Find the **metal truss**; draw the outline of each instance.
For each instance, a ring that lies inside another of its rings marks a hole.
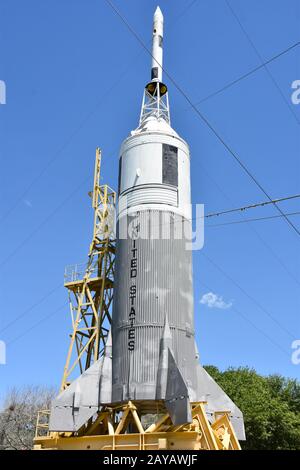
[[[34,449],[73,450],[164,450],[240,450],[240,446],[228,416],[229,412],[215,412],[214,421],[211,425],[205,413],[205,402],[192,403],[192,423],[177,426],[173,425],[168,413],[155,417],[152,424],[144,425],[139,414],[139,404],[130,401],[124,406],[115,406],[103,407],[95,419],[78,436],[72,435],[66,436],[56,433],[45,435],[36,436]]]
[[[163,119],[170,125],[170,116],[167,86],[159,82],[150,82],[146,87],[144,91],[143,100],[141,109],[140,120],[139,125],[141,126],[148,118],[153,116],[158,119]]]
[[[103,353],[106,340],[111,322],[111,313],[113,296],[114,278],[115,243],[115,231],[114,222],[116,194],[108,185],[100,185],[101,151],[97,147],[96,154],[93,190],[90,194],[94,211],[93,239],[88,254],[88,260],[86,264],[70,266],[65,269],[65,286],[68,290],[69,295],[72,324],[71,340],[64,369],[61,390],[65,389],[70,384],[77,371],[77,376],[91,366]]]

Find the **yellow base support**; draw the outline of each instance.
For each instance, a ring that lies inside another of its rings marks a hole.
[[[96,419],[91,423],[78,435],[59,433],[51,433],[45,436],[36,436],[34,442],[34,450],[166,450],[240,450],[240,446],[226,411],[216,413],[214,422],[210,425],[205,412],[205,402],[192,403],[192,423],[176,426],[172,424],[168,412],[145,430],[143,426],[134,403],[128,402],[124,407],[118,407],[104,408],[98,415]]]

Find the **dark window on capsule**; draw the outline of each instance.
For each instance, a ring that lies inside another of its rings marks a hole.
[[[163,184],[169,184],[174,186],[178,186],[178,148],[167,144],[162,144],[162,174]]]
[[[121,179],[122,163],[122,155],[119,159],[119,166],[118,181],[118,194],[120,194],[121,188]]]
[[[159,47],[162,47],[163,45],[163,38],[160,34],[159,36]]]
[[[151,71],[151,79],[158,78],[158,67],[153,67]]]

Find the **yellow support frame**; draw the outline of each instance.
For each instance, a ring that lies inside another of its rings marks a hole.
[[[147,428],[143,427],[138,411],[139,404],[130,401],[124,406],[105,407],[99,413],[97,417],[84,431],[83,435],[77,435],[52,433],[47,436],[36,436],[34,450],[150,450],[240,450],[240,446],[228,417],[228,412],[221,412],[216,415],[214,423],[210,424],[206,416],[205,407],[206,402],[192,403],[192,423],[179,426],[174,426],[168,413],[163,416]],[[132,431],[135,426],[135,432]]]
[[[114,215],[116,200],[116,193],[107,185],[100,185],[101,151],[97,147],[95,161],[94,184],[91,195],[94,212],[93,238],[90,246],[87,263],[82,272],[78,264],[65,275],[65,287],[68,289],[72,322],[72,328],[71,339],[63,374],[61,390],[65,389],[72,380],[72,374],[81,374],[93,364],[103,353],[106,340],[111,322],[111,309],[113,296],[114,278],[115,242],[114,225]]]

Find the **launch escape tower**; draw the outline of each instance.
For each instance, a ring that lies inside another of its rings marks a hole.
[[[191,232],[190,157],[188,144],[171,128],[167,87],[162,81],[163,35],[163,16],[158,6],[154,16],[151,80],[145,87],[139,125],[122,144],[120,153],[116,245],[116,255],[113,233],[107,228],[115,201],[115,193],[106,186],[100,186],[100,153],[97,149],[93,197],[93,206],[95,210],[94,235],[84,276],[80,280],[76,269],[71,270],[71,279],[67,279],[65,284],[70,293],[73,331],[60,394],[52,403],[48,436],[35,436],[35,448],[70,449],[215,449],[240,449],[238,439],[244,439],[243,414],[200,365],[194,333],[192,254],[185,246]],[[72,382],[70,378],[77,365],[79,374]]]

